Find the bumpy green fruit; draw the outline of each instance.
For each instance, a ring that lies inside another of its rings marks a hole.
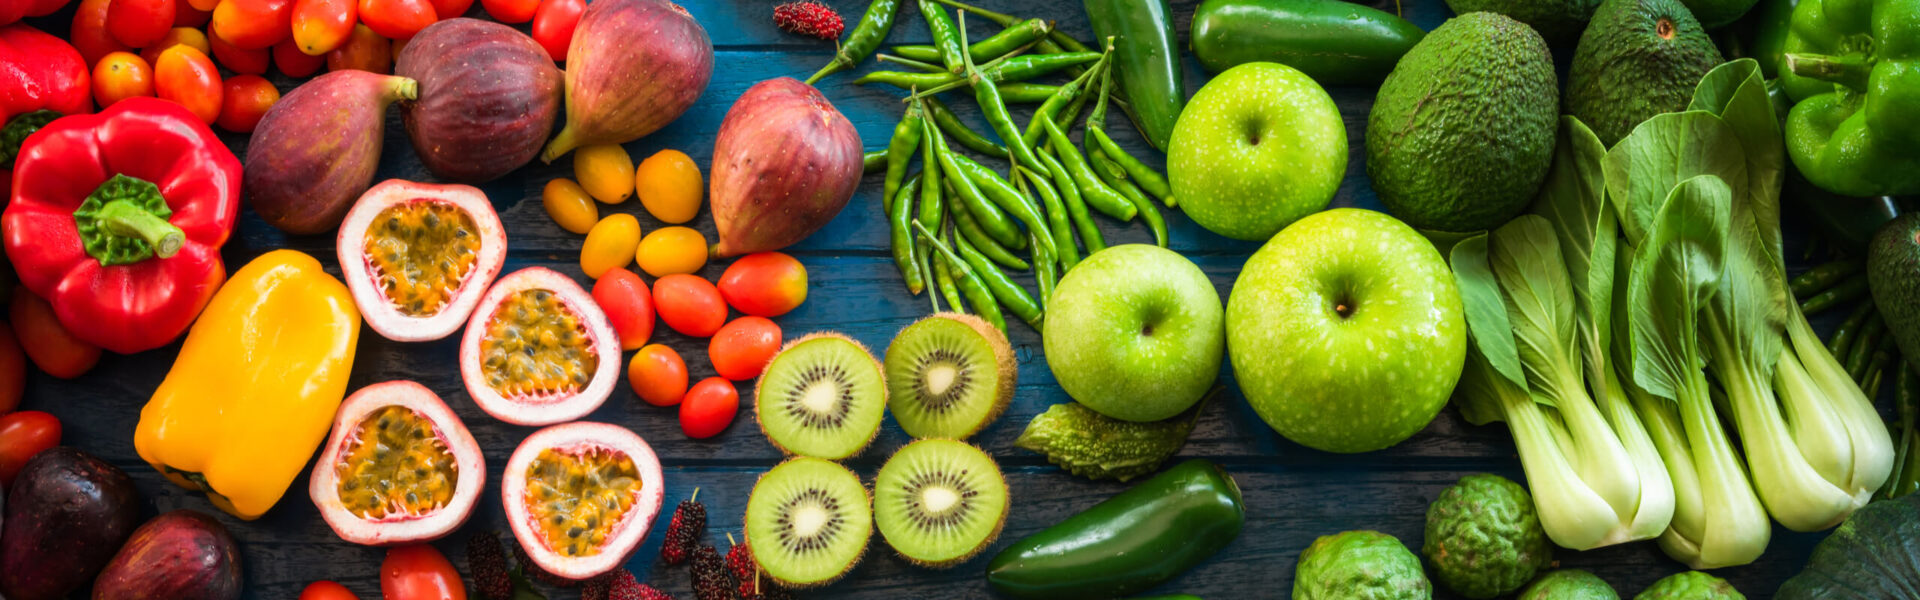
[[[1422,572],[1419,560],[1396,537],[1376,531],[1349,531],[1318,538],[1301,555],[1295,572],[1292,596],[1293,600],[1345,600],[1361,598],[1372,600],[1429,600],[1432,594],[1431,585]]]
[[[1599,0],[1447,0],[1448,6],[1458,14],[1483,11],[1504,14],[1534,28],[1551,44],[1558,46],[1576,40],[1599,4]]]
[[[1745,596],[1739,592],[1727,580],[1699,571],[1689,571],[1675,574],[1659,580],[1635,596],[1634,600],[1745,600]]]
[[[1428,509],[1422,553],[1433,566],[1433,577],[1462,596],[1478,599],[1494,597],[1520,588],[1551,561],[1552,547],[1540,523],[1530,495],[1521,485],[1494,474],[1468,475],[1441,493]]]
[[[1529,585],[1518,595],[1516,600],[1619,600],[1618,594],[1605,581],[1589,572],[1578,569],[1560,569],[1542,575]]]
[[[1702,76],[1724,61],[1715,45],[1697,20],[1679,0],[1606,0],[1601,4],[1577,46],[1569,72],[1564,101],[1565,111],[1587,124],[1606,146],[1610,147],[1631,133],[1637,125],[1657,114],[1685,110]]]

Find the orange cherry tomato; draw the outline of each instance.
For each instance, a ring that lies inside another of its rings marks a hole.
[[[730,425],[737,413],[739,400],[737,391],[731,382],[721,377],[710,377],[695,384],[688,391],[680,406],[680,421],[684,434],[691,438],[700,439],[709,438],[722,432]]]
[[[58,378],[71,379],[86,373],[97,363],[102,351],[99,347],[76,338],[60,323],[50,304],[25,289],[15,289],[9,309],[9,316],[12,327],[19,337],[32,342],[22,345],[26,355],[41,371]]]
[[[26,359],[22,348],[11,328],[4,321],[0,321],[0,416],[17,409],[23,396],[26,373]]]
[[[272,56],[275,67],[282,73],[293,78],[303,78],[318,72],[322,67],[326,66],[326,56],[322,55],[317,56],[306,54],[292,37],[275,45],[272,50]]]
[[[766,318],[754,316],[746,316],[734,320],[721,328],[710,340],[708,352],[711,363],[719,375],[729,380],[742,381],[757,377],[778,351],[782,342],[782,332],[779,326]]]
[[[209,40],[212,50],[211,55],[218,64],[236,73],[247,75],[265,75],[271,62],[270,48],[241,49],[216,36]]]
[[[150,65],[155,64],[161,52],[176,45],[186,45],[191,46],[205,54],[211,55],[212,49],[208,37],[201,30],[185,27],[177,27],[172,29],[160,40],[140,50],[138,55]]]
[[[0,487],[11,486],[15,477],[28,460],[40,452],[57,445],[60,441],[62,430],[60,422],[54,415],[39,411],[21,411],[0,416]]]
[[[429,0],[358,0],[358,14],[361,22],[383,37],[390,39],[408,39],[438,19],[434,6]]]
[[[116,41],[128,47],[143,48],[162,40],[172,27],[175,16],[175,0],[113,0],[107,9],[106,27],[108,31]]]
[[[218,7],[214,9],[210,30],[211,34],[221,38],[240,49],[267,49],[291,35],[292,0],[220,0]]]
[[[221,128],[235,133],[250,133],[267,111],[281,96],[278,90],[271,82],[257,75],[239,75],[229,79],[224,84],[222,109],[216,121]]]
[[[444,20],[464,16],[472,6],[474,0],[431,0],[438,20]]]
[[[92,87],[95,102],[103,109],[125,98],[155,95],[153,72],[147,61],[132,53],[122,51],[111,53],[104,57],[95,65],[92,75]]]
[[[539,6],[534,16],[531,31],[532,36],[548,53],[553,60],[565,62],[575,28],[585,7],[584,0],[544,0]]]
[[[483,7],[487,13],[495,19],[504,23],[512,24],[525,23],[534,17],[539,7],[540,0],[480,0]]]
[[[191,3],[181,0],[176,0],[173,27],[192,27],[197,28],[205,26],[211,20],[211,11],[195,8]]]
[[[327,54],[326,63],[329,71],[355,69],[382,74],[390,74],[392,66],[391,45],[387,39],[381,37],[365,25],[355,25],[353,33],[347,42]]]
[[[132,50],[129,46],[121,43],[112,36],[106,28],[108,9],[112,0],[81,0],[76,10],[69,33],[70,40],[87,65],[96,65],[100,59],[113,52]]]
[[[219,115],[223,99],[223,89],[220,75],[210,58],[196,49],[185,45],[176,45],[161,53],[154,66],[156,94],[159,98],[181,104],[205,123],[212,124]]]
[[[790,255],[778,252],[760,252],[743,256],[727,267],[718,280],[718,289],[728,305],[747,314],[771,318],[787,313],[805,302],[808,290],[808,281],[805,267]]]
[[[604,273],[593,285],[592,295],[619,336],[623,350],[633,350],[645,346],[654,329],[655,315],[649,288],[638,275],[625,268],[613,268]]]
[[[186,2],[196,9],[209,12],[210,13],[216,9],[218,3],[223,0],[181,0]]]
[[[321,56],[345,43],[350,37],[358,17],[357,2],[353,0],[295,0],[292,16],[292,36],[301,51],[310,55]]]
[[[384,600],[466,600],[466,593],[460,575],[444,555],[430,545],[420,544],[389,549],[380,568],[381,589]]]
[[[303,590],[297,600],[359,600],[357,596],[341,584],[331,581],[322,580],[313,582]]]
[[[689,379],[686,367],[680,355],[673,349],[662,344],[650,344],[640,349],[634,356],[628,366],[628,379],[633,390],[643,401],[656,406],[671,406],[679,404],[687,392]]]
[[[686,335],[703,338],[710,337],[724,325],[727,315],[727,307],[713,284],[697,276],[689,274],[670,274],[655,281],[653,289],[655,308],[660,320],[676,331]]]

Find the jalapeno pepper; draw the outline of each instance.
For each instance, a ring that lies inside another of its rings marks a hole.
[[[1114,38],[1114,64],[1125,96],[1131,101],[1131,115],[1148,142],[1158,149],[1165,150],[1174,126],[1186,100],[1180,56],[1172,26],[1172,12],[1166,0],[1083,0],[1097,40]]]
[[[1243,63],[1261,61],[1281,63],[1299,70],[1323,85],[1380,84],[1407,51],[1422,39],[1426,33],[1403,18],[1366,6],[1340,0],[1211,0],[1200,4],[1193,14],[1190,39],[1194,55],[1205,69],[1216,74]]]

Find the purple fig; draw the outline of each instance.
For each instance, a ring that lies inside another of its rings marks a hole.
[[[418,84],[414,79],[353,70],[328,72],[294,89],[267,111],[254,131],[246,154],[243,186],[249,205],[270,224],[290,234],[317,234],[337,227],[355,200],[370,187],[380,157],[385,124],[385,110],[393,101],[417,98]]]
[[[182,509],[163,514],[148,521],[136,530],[93,583],[93,600],[110,600],[156,598],[189,598],[207,600],[230,600],[240,597],[241,588],[241,559],[236,544],[224,526],[213,517],[197,511]]]
[[[679,117],[698,99],[711,77],[714,59],[711,41],[704,30],[684,8],[666,0],[598,0],[587,5],[578,22],[569,49],[565,74],[566,124],[540,155],[547,163],[581,146],[628,142],[658,130]]]
[[[726,115],[719,132],[711,168],[710,200],[719,238],[713,254],[731,256],[778,249],[797,242],[829,222],[849,201],[862,175],[862,145],[855,127],[816,89],[793,78],[783,77],[757,83],[737,100]]]
[[[562,100],[563,76],[544,49],[529,36],[501,23],[457,17],[430,25],[413,37],[399,55],[394,73],[419,81],[418,100],[400,103],[400,112],[415,150],[428,170],[442,179],[471,183],[493,180],[535,159],[551,132]]]

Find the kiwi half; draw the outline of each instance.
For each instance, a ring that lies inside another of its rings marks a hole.
[[[884,415],[887,389],[880,364],[863,345],[841,334],[825,332],[806,335],[786,345],[770,362],[756,384],[755,417],[768,440],[787,454],[838,460],[860,453],[874,439]]]
[[[975,446],[955,440],[931,439],[912,442],[896,452],[879,471],[874,486],[874,513],[879,531],[894,550],[910,561],[923,566],[944,567],[964,562],[991,544],[1001,531],[1010,507],[1008,485],[994,460]]]
[[[796,457],[778,465],[760,477],[751,492],[744,519],[745,532],[754,559],[769,577],[788,588],[804,588],[828,585],[850,571],[861,559],[872,533],[873,521],[869,494],[856,474],[835,462],[809,457]]]
[[[904,430],[916,438],[968,438],[987,426],[1003,412],[1011,400],[1017,379],[1017,364],[1004,332],[973,315],[944,312],[933,314],[904,328],[888,346],[885,361],[889,408]]]

